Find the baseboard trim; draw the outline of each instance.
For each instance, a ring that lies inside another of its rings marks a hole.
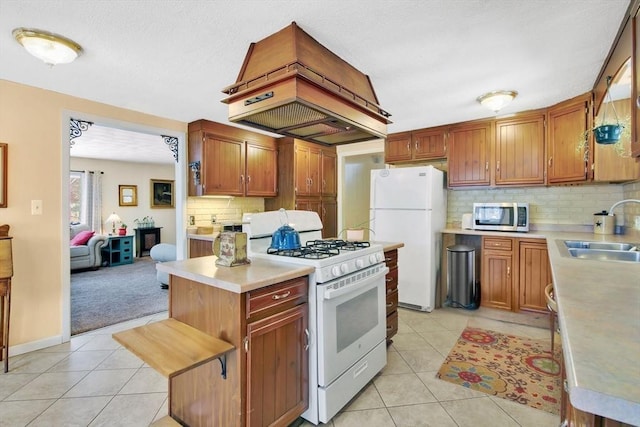
[[[48,337],[42,339],[21,344],[9,347],[9,355],[10,357],[19,355],[43,349],[49,347],[61,344],[63,343],[62,335],[58,335],[56,336]]]

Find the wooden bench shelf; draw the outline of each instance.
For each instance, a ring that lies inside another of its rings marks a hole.
[[[170,378],[215,359],[220,360],[223,378],[226,378],[226,354],[234,349],[233,345],[227,342],[211,336],[173,318],[164,320],[113,334],[113,338],[123,346],[166,377]]]

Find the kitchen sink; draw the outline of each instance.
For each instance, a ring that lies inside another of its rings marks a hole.
[[[566,256],[582,259],[605,261],[640,262],[640,244],[612,242],[602,242],[571,240],[558,241],[562,254]]]
[[[635,251],[613,250],[591,249],[569,248],[569,253],[576,258],[607,261],[621,261],[640,262],[640,252]]]
[[[579,249],[598,250],[605,250],[628,251],[636,246],[628,243],[608,242],[602,242],[582,241],[568,240],[570,241],[565,241],[565,245],[570,249],[575,248]]]

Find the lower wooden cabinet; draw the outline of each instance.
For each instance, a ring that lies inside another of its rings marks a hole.
[[[247,426],[287,426],[308,408],[308,347],[304,340],[308,319],[308,304],[304,303],[288,310],[248,324],[247,331]]]
[[[481,291],[481,306],[503,309],[513,311],[526,311],[547,312],[546,301],[544,291],[546,285],[552,282],[552,278],[546,242],[541,239],[526,239],[483,236],[482,240]]]
[[[385,278],[386,282],[386,298],[387,330],[386,339],[388,345],[392,342],[391,338],[398,332],[398,314],[397,310],[398,306],[398,263],[397,265],[398,256],[397,249],[389,250],[384,252],[386,265],[390,269]]]
[[[211,240],[207,240],[195,239],[191,238],[188,240],[189,244],[189,258],[193,258],[213,255],[213,251],[212,246],[213,242]]]
[[[286,427],[296,420],[308,407],[308,286],[308,278],[305,276],[243,293],[236,293],[195,281],[172,275],[170,289],[170,317],[210,336],[228,343],[235,348],[226,355],[226,378],[221,376],[221,364],[217,359],[197,366],[171,378],[169,389],[169,414],[182,425],[197,426],[221,426],[230,427],[263,426]]]
[[[482,277],[481,286],[481,305],[489,307],[511,310],[512,306],[513,270],[514,262],[513,247],[514,239],[507,238],[482,237],[482,260],[481,273]]]
[[[525,240],[519,239],[519,281],[518,310],[525,310],[542,312],[546,313],[548,310],[546,305],[545,288],[549,283],[553,283],[546,242],[539,240]]]

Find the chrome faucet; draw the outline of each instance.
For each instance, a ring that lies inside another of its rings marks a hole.
[[[609,211],[609,215],[613,215],[613,210],[618,206],[622,204],[631,202],[640,203],[640,199],[624,199],[626,200],[622,200],[613,204]]]

